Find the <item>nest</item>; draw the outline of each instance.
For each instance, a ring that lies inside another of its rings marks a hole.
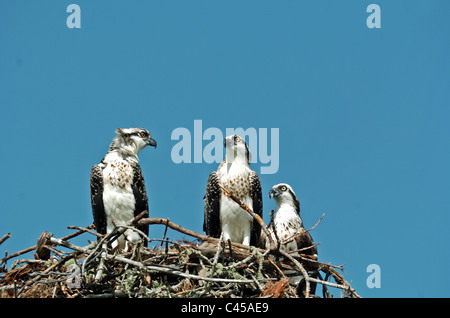
[[[360,297],[338,271],[343,271],[342,267],[320,262],[306,255],[298,253],[294,256],[276,248],[262,249],[225,241],[200,234],[177,225],[167,219],[153,218],[145,218],[145,211],[124,226],[119,226],[111,233],[102,236],[94,231],[94,225],[85,228],[74,226],[67,227],[77,231],[63,238],[55,238],[51,233],[43,232],[36,245],[22,251],[5,256],[0,262],[0,298],[16,297],[25,298],[78,298],[82,297],[101,298],[117,297],[188,298],[206,297],[219,298],[261,298],[332,297],[331,289],[339,289],[341,297]],[[149,247],[145,247],[143,242],[130,246],[127,251],[111,249],[111,243],[126,230],[138,223],[152,225],[161,224],[166,227],[163,237],[159,239],[146,238]],[[169,241],[166,237],[168,228],[194,238],[194,240]],[[79,246],[71,243],[71,239],[81,235],[95,236],[88,246]],[[34,259],[18,259],[18,256],[34,250]],[[6,262],[17,257],[8,271]],[[11,236],[9,234],[0,239],[0,244]],[[322,287],[322,295],[317,295],[318,285]]]

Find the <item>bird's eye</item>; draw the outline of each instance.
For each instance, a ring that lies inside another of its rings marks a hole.
[[[140,137],[145,138],[149,135],[145,132],[140,132]]]
[[[239,142],[240,140],[241,139],[237,136],[235,136],[234,139],[235,142]]]
[[[282,191],[286,191],[287,189],[287,187],[286,186],[282,186],[281,189]]]

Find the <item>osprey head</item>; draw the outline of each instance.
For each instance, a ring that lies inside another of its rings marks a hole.
[[[119,128],[115,130],[117,134],[112,143],[111,148],[121,150],[125,150],[130,153],[130,151],[136,155],[144,148],[147,146],[152,146],[156,148],[157,144],[155,140],[151,136],[148,130],[141,128]]]
[[[298,200],[291,186],[285,183],[279,183],[281,184],[274,185],[270,191],[269,192],[269,198],[274,198],[274,199],[277,204],[277,206],[279,206],[284,203],[286,203],[291,204],[295,206],[298,212],[300,211],[300,205]]]
[[[245,158],[246,162],[249,163],[251,159],[251,155],[247,145],[244,139],[238,135],[230,135],[225,138],[224,142],[224,146],[226,149],[227,162],[231,162],[235,159],[238,159]]]

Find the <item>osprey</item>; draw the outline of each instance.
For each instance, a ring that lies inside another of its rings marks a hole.
[[[142,171],[139,164],[138,153],[147,146],[152,146],[156,148],[156,141],[152,139],[150,134],[145,128],[129,128],[125,129],[116,129],[117,136],[113,140],[107,153],[100,163],[92,167],[90,177],[91,201],[94,221],[97,231],[102,234],[110,233],[117,225],[122,225],[140,213],[148,209],[148,200]],[[127,248],[127,241],[135,243],[141,239],[140,235],[135,231],[128,229],[116,240],[112,243],[112,247]],[[137,228],[148,236],[148,225],[144,226],[138,226]]]
[[[269,198],[274,198],[276,205],[276,213],[273,222],[269,227],[269,233],[275,243],[277,237],[281,243],[279,248],[286,252],[293,252],[294,255],[298,255],[298,252],[294,252],[300,249],[312,246],[311,248],[303,250],[299,253],[312,256],[317,259],[317,249],[309,232],[304,229],[302,220],[300,216],[300,204],[292,188],[286,182],[273,186],[269,193]],[[262,232],[262,238],[265,242],[267,249],[270,245],[270,240]]]
[[[256,213],[262,217],[262,203],[261,186],[258,174],[250,169],[250,152],[244,139],[237,135],[230,135],[225,138],[224,143],[226,150],[226,155],[224,161],[219,165],[218,169],[210,174],[207,182],[206,191],[204,198],[204,220],[203,229],[207,235],[218,238],[223,232],[223,239],[247,245],[257,245],[260,237],[261,227],[259,223],[247,212],[225,194],[218,184],[221,185]]]
[[[286,252],[290,252],[293,256],[299,256],[299,253],[309,256],[317,261],[317,249],[309,232],[304,229],[302,220],[300,217],[300,204],[291,186],[285,183],[274,185],[269,193],[269,198],[274,198],[276,205],[276,213],[272,223],[269,225],[269,234],[275,243],[277,238],[280,243],[280,249]],[[302,275],[299,276],[297,272],[292,273],[285,271],[286,276],[293,275],[290,281],[297,285],[297,295],[303,296],[306,288],[306,284]],[[308,272],[309,276],[315,278],[318,276],[317,266],[313,263],[305,264],[305,268]],[[263,231],[261,239],[263,245],[265,240],[266,249],[270,247],[270,241]],[[311,294],[315,294],[316,286],[316,282],[311,282],[310,289]]]

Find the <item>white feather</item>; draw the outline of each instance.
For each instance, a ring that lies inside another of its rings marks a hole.
[[[220,221],[222,226],[223,238],[225,240],[229,240],[240,243],[246,245],[250,245],[251,232],[252,228],[252,224],[253,220],[250,214],[245,211],[235,202],[226,196],[222,196],[220,210],[221,208]],[[246,198],[243,203],[247,204],[251,209],[252,207],[250,198]]]
[[[276,231],[277,236],[279,240],[283,241],[293,236],[302,226],[302,222],[300,218],[296,212],[294,206],[290,204],[286,203],[278,207],[274,220],[274,224]],[[283,244],[279,247],[284,251],[288,252],[290,251],[294,251],[298,249],[297,244],[295,240],[288,240],[288,243]],[[275,242],[275,238],[273,232],[271,232],[272,238]],[[270,242],[266,241],[267,249],[270,245]],[[297,255],[298,253],[293,254]]]
[[[135,203],[135,199],[131,185],[133,178],[133,170],[128,161],[123,159],[114,152],[112,152],[106,156],[104,160],[107,164],[103,171],[104,184],[103,199],[107,223],[107,233],[110,233],[116,226],[123,225],[134,217]],[[135,242],[139,241],[140,237],[136,231],[128,230],[124,233],[128,241]],[[126,243],[124,237],[120,236],[112,245],[114,247],[118,245],[122,248],[126,248]]]
[[[240,207],[236,202],[222,194],[220,206],[220,220],[222,228],[223,238],[225,240],[229,240],[246,245],[250,245],[251,232],[253,220],[252,216]],[[237,156],[231,164],[226,163],[219,166],[218,173],[219,179],[221,184],[228,184],[228,180],[233,180],[243,176],[247,179],[251,170],[247,162],[241,160],[242,156]],[[253,209],[252,199],[248,196],[247,196],[240,200],[251,209]]]
[[[275,217],[273,221],[277,237],[281,242],[286,241],[288,242],[281,244],[280,249],[287,252],[298,250],[297,242],[294,240],[287,240],[291,237],[303,226],[302,221],[296,209],[294,199],[290,193],[291,192],[295,196],[293,189],[287,184],[277,184],[271,189],[277,189],[282,186],[287,188],[291,191],[278,192],[274,198],[277,205]],[[273,232],[273,227],[270,227],[270,234],[274,242],[276,238]],[[270,247],[270,242],[267,238],[266,243],[266,247]],[[294,253],[294,255],[298,255],[298,253]]]

